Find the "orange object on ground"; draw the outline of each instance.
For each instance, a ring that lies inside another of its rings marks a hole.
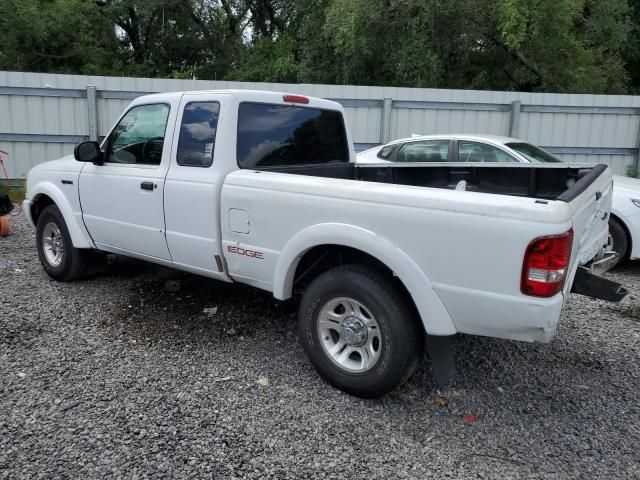
[[[11,227],[9,218],[7,216],[3,216],[1,217],[0,218],[0,237],[5,237],[9,235],[11,231]]]

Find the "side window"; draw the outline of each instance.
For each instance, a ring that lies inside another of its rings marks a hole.
[[[128,111],[109,136],[107,150],[108,162],[112,163],[146,165],[159,165],[161,161],[165,134],[170,107],[165,104],[138,105]]]
[[[426,140],[422,141],[408,142],[402,146],[397,155],[397,162],[446,162],[448,158],[449,140]]]
[[[515,158],[498,148],[491,145],[477,142],[463,141],[459,141],[459,162],[518,162]]]
[[[395,145],[387,145],[380,149],[380,150],[377,155],[378,158],[384,159],[388,159],[391,155],[395,147]]]
[[[177,163],[182,166],[203,167],[210,167],[213,162],[213,158],[216,134],[220,108],[219,102],[191,102],[186,105],[183,115],[180,130],[177,151]]]

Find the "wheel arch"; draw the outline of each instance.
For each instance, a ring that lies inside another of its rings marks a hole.
[[[393,273],[410,295],[427,333],[433,335],[451,335],[457,332],[454,324],[444,305],[434,290],[428,277],[406,253],[387,239],[365,229],[348,224],[326,223],[312,226],[299,232],[287,242],[277,262],[274,274],[273,289],[274,297],[283,300],[291,297],[297,269],[302,259],[315,248],[332,246],[348,248],[374,259]]]
[[[611,219],[615,220],[622,228],[626,236],[628,244],[627,249],[626,258],[634,257],[633,253],[634,245],[633,239],[631,235],[631,232],[628,226],[626,221],[621,216],[616,213],[612,211],[610,214]]]
[[[76,215],[70,203],[63,193],[54,185],[49,182],[43,182],[38,184],[34,190],[29,192],[31,199],[29,203],[28,214],[34,226],[37,226],[37,222],[40,215],[45,208],[51,205],[55,205],[60,211],[65,221],[75,248],[93,248],[94,246],[83,224],[80,224],[81,220],[81,215]]]

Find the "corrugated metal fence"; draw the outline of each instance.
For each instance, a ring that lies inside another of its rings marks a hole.
[[[568,162],[593,162],[610,164],[614,173],[625,174],[637,167],[640,150],[640,96],[581,95],[379,87],[255,83],[189,80],[176,80],[0,72],[0,149],[9,153],[6,163],[10,178],[23,178],[35,164],[71,153],[76,142],[104,136],[129,102],[136,97],[150,92],[235,88],[283,91],[333,99],[344,105],[357,151],[415,133],[486,133],[515,136],[540,145]]]

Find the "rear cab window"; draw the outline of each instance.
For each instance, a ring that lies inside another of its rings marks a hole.
[[[244,102],[239,105],[237,141],[237,160],[239,168],[252,168],[349,162],[349,150],[343,115],[339,111],[297,106]]]

